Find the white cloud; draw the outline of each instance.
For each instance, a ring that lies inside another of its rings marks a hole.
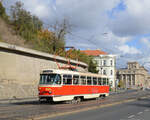
[[[87,45],[90,48],[101,48],[110,52],[118,52],[118,46],[123,46],[127,44],[125,43],[131,41],[131,37],[125,36],[121,36],[121,37],[114,34],[114,31],[112,32],[109,27],[109,22],[110,18],[108,16],[107,12],[110,11],[117,6],[120,2],[120,0],[112,0],[108,1],[104,0],[82,0],[84,1],[78,0],[43,0],[45,1],[37,0],[20,0],[24,3],[24,7],[29,11],[41,18],[44,22],[51,24],[57,20],[62,18],[67,17],[72,25],[74,26],[72,32],[76,35],[71,37],[67,37],[67,45],[74,45],[78,48],[82,46],[86,49]],[[122,26],[124,27],[125,23],[121,25],[115,25],[115,30],[123,31]],[[12,1],[13,5],[14,3],[19,0],[15,0],[11,1],[7,0],[3,1],[6,3],[9,1],[9,5]],[[129,1],[126,3],[124,3],[129,6],[129,8],[126,10],[131,9],[129,5],[132,5],[132,3],[128,3]],[[108,34],[103,34],[103,33],[107,33]],[[79,36],[81,37],[76,37]]]
[[[139,0],[125,0],[124,2],[127,7],[127,12],[132,15],[134,16],[138,16],[139,18],[139,15],[143,15],[143,13],[147,13],[145,14],[150,13],[146,10],[150,9],[150,5],[149,7],[150,1],[148,0],[141,0],[143,1]]]
[[[134,47],[131,47],[127,45],[122,45],[124,46],[119,46],[118,49],[122,52],[124,53],[122,54],[140,54],[142,52],[140,51]]]
[[[150,22],[150,14],[149,9],[150,11],[150,5],[149,7],[150,1],[148,0],[124,0],[124,4],[126,7],[126,9],[124,11],[118,12],[115,14],[115,19],[111,22],[111,26],[110,28],[112,29],[113,33],[119,36],[132,36],[146,34],[150,33],[149,30],[150,32],[149,20]]]
[[[73,30],[72,28],[73,35],[68,35],[66,42],[70,46],[74,46],[79,49],[95,49],[99,48],[107,52],[115,54],[131,54],[133,57],[133,59],[128,58],[124,61],[130,60],[136,60],[136,54],[141,54],[145,52],[143,46],[143,51],[136,48],[138,46],[129,46],[126,44],[130,42],[138,35],[145,34],[149,33],[150,29],[149,23],[150,19],[150,1],[148,0],[20,0],[24,3],[24,7],[33,14],[37,15],[38,17],[42,19],[45,23],[52,24],[57,20],[62,20],[65,16],[73,26]],[[118,10],[114,15],[116,16],[112,18],[108,16],[108,11],[110,11],[118,5],[122,1],[123,1],[126,8],[125,10],[121,11]],[[18,0],[4,0],[5,4],[7,7]],[[148,46],[149,40],[141,40],[142,44],[146,43]],[[150,52],[150,50],[147,51]]]
[[[42,19],[44,19],[53,14],[52,11],[52,1],[50,0],[44,0],[44,2],[40,0],[31,0],[33,1],[29,0],[11,0],[13,1],[8,0],[4,0],[3,2],[6,7],[7,5],[7,8],[10,8],[10,6],[15,4],[17,1],[21,1],[24,5],[24,8],[28,11],[29,11],[33,14],[37,16]]]
[[[150,48],[150,38],[143,38],[139,41],[142,41],[140,42],[144,44],[144,46],[148,46],[146,47]]]
[[[106,12],[106,11],[111,10],[115,5],[116,7],[117,3],[121,0],[113,0],[109,1],[103,0],[69,0],[56,0],[56,13],[57,13],[62,17],[68,17],[73,25],[74,25],[78,28],[83,29],[97,29],[97,27],[104,27],[104,24],[105,26],[108,20],[108,18]]]

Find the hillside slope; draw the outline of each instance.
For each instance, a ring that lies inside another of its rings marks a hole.
[[[5,21],[0,18],[0,42],[6,42],[7,43],[16,45],[28,48],[32,48],[31,45],[25,44],[25,40],[23,39],[19,36],[17,36],[11,27],[11,26],[6,23],[5,22]]]

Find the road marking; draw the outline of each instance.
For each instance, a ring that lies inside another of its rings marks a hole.
[[[148,109],[143,110],[146,112],[147,112],[150,110]]]
[[[118,102],[108,104],[100,105],[88,108],[84,108],[79,110],[75,110],[70,112],[58,113],[53,114],[49,115],[48,114],[32,117],[34,118],[27,119],[29,120],[34,119],[38,120],[46,118],[53,118],[53,117],[66,115],[73,114],[86,111],[97,109],[108,107],[113,106],[120,104],[131,102],[136,101],[136,99],[131,99],[129,100],[125,100]]]
[[[135,115],[132,115],[128,117],[129,119],[135,117]]]
[[[120,104],[127,103],[135,101],[137,101],[137,99],[130,99],[128,100],[124,100],[119,102],[109,103],[111,104],[107,104],[101,105],[103,104],[100,105],[88,108],[84,108],[79,110],[76,110],[68,112],[60,113],[56,113],[49,115],[50,114],[45,114],[38,116],[32,117],[34,118],[29,118],[28,120],[36,119],[37,120],[48,118],[53,118],[57,116],[58,118],[58,116],[62,116],[66,115],[73,114],[86,111],[97,109],[108,107],[113,106]],[[146,98],[150,97],[150,96],[146,96],[148,97],[143,97],[141,98]]]
[[[139,115],[143,113],[144,112],[138,112],[140,113],[136,113]]]

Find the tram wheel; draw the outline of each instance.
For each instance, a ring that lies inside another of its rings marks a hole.
[[[106,99],[104,98],[107,96],[103,95],[99,97],[102,99]]]
[[[79,103],[81,102],[81,98],[79,97],[77,97],[77,101],[76,99],[77,103]]]
[[[101,100],[101,97],[97,97],[96,100]]]
[[[71,102],[71,104],[77,104],[76,98],[75,100],[74,98]]]
[[[80,97],[76,97],[70,102],[73,104],[79,104],[81,102],[81,98]]]
[[[39,99],[38,103],[39,101],[39,104],[41,104],[45,102],[41,99]]]

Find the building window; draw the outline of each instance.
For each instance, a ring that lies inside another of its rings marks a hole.
[[[106,70],[103,70],[103,75],[106,75]]]
[[[113,75],[113,70],[111,70],[111,75]]]
[[[136,68],[136,65],[133,67]]]
[[[132,75],[132,84],[135,85],[135,75]]]
[[[123,75],[123,80],[126,80],[126,75]]]
[[[110,61],[110,65],[112,66],[113,65],[113,61],[111,59]]]
[[[106,60],[102,61],[105,63],[103,63],[105,67],[106,65]]]
[[[100,66],[102,66],[102,60],[100,60]]]

